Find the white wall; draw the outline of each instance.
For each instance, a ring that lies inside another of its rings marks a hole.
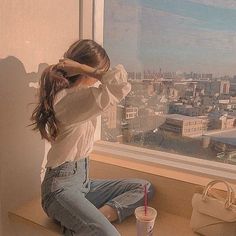
[[[39,69],[39,63],[46,63],[50,64],[58,62],[57,61],[72,42],[78,39],[79,33],[79,0],[73,0],[67,1],[61,0],[0,0],[1,9],[0,16],[0,43],[1,47],[0,56],[0,76],[1,116],[0,120],[1,140],[0,154],[2,171],[1,176],[1,208],[2,228],[4,236],[10,236],[14,235],[9,223],[7,216],[8,210],[13,209],[19,205],[40,194],[40,169],[44,154],[44,143],[37,134],[26,127],[29,123],[29,118],[33,108],[29,103],[34,101],[35,90],[28,87],[29,82],[37,80],[44,65],[41,64]]]

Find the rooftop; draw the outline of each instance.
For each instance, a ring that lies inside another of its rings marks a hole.
[[[180,120],[180,121],[187,120],[203,120],[198,118],[199,117],[184,116],[186,115],[176,114],[169,114],[165,116],[167,117],[165,118]]]
[[[236,129],[231,130],[227,131],[220,132],[216,133],[206,135],[209,136],[213,139],[213,140],[221,142],[226,144],[230,144],[231,145],[236,146]]]

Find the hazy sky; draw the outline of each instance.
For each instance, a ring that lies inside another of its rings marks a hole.
[[[206,73],[212,72],[217,75],[236,74],[236,0],[106,0],[105,5],[104,46],[107,50],[111,58],[113,65],[119,63],[124,64],[129,71],[139,71],[144,69],[158,70],[160,66],[164,71],[190,71]]]

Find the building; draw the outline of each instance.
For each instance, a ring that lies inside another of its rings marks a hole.
[[[222,94],[229,94],[230,88],[230,81],[228,80],[215,80],[211,81],[211,80],[209,81],[200,81],[197,86],[200,88],[204,89],[204,91],[205,95],[216,96]]]
[[[220,83],[220,94],[229,94],[230,86],[230,81],[226,80],[221,80]]]
[[[128,125],[129,129],[135,132],[145,132],[149,131],[154,130],[160,126],[161,120],[160,120],[158,115],[149,115],[151,116],[141,117],[136,117],[133,119],[127,120]]]
[[[219,108],[224,110],[225,109],[231,109],[231,106],[229,98],[227,99],[221,99],[221,97],[218,101],[218,106]]]
[[[222,132],[215,133],[207,135],[210,139],[210,144],[212,149],[217,152],[217,157],[223,159],[227,160],[229,163],[231,162],[235,164],[236,162],[236,140],[235,142],[236,129],[233,129],[233,130]]]
[[[198,116],[197,118],[202,120],[202,129],[203,133],[208,130],[209,130],[209,120],[208,116],[204,115],[202,116]]]
[[[230,99],[230,103],[231,109],[236,109],[236,96],[231,96]]]
[[[230,115],[227,115],[227,113],[223,114],[219,112],[211,112],[213,113],[209,113],[208,117],[209,117],[210,124],[209,125],[210,129],[229,129],[234,127],[235,121],[235,117]]]
[[[169,112],[175,114],[179,114],[187,116],[193,116],[191,117],[199,116],[203,114],[203,109],[201,107],[197,106],[194,107],[191,105],[184,104],[180,102],[173,102],[175,103],[171,103],[169,107]]]
[[[108,129],[115,129],[117,125],[117,106],[113,105],[115,106],[111,106],[107,111],[103,112],[102,117],[103,122],[105,123]]]
[[[156,129],[157,128],[163,123],[163,119],[160,119],[160,115],[159,117],[154,110],[150,108],[142,108],[138,109],[137,107],[128,107],[126,108],[125,109],[125,113],[126,121],[128,125],[129,130],[131,130],[135,132],[144,132]]]
[[[204,123],[202,119],[195,117],[186,116],[177,114],[169,114],[171,115],[166,115],[166,120],[164,124],[160,127],[162,130],[169,131],[180,135],[183,136],[191,137],[194,136],[202,135],[203,131],[203,127]]]
[[[235,95],[236,93],[236,82],[231,82],[230,85],[230,93]]]
[[[235,118],[230,116],[223,116],[221,117],[220,117],[218,122],[220,130],[221,129],[229,129],[234,127]]]
[[[142,78],[142,73],[140,72],[128,72],[128,80],[140,80],[141,82]]]
[[[129,106],[131,107],[126,107],[125,110],[125,118],[126,120],[133,119],[138,116],[138,107]]]
[[[215,100],[214,96],[211,96],[205,95],[201,97],[201,102],[203,106],[213,106]]]

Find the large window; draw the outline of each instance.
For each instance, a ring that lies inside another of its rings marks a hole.
[[[102,130],[101,139],[106,141],[115,142],[203,159],[236,164],[236,54],[236,3],[232,0],[152,0],[105,0],[104,19],[104,33],[103,44],[111,59],[113,66],[119,63],[123,64],[128,72],[129,81],[132,85],[132,90],[126,98],[117,106],[113,107],[102,116]]]

